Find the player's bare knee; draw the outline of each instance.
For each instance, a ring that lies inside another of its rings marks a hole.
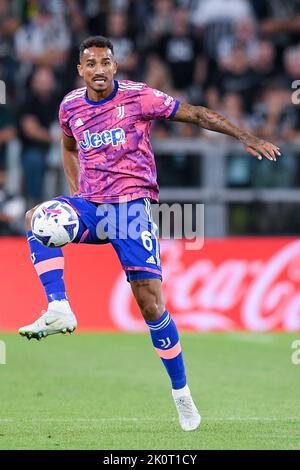
[[[26,230],[30,230],[31,228],[31,223],[32,217],[34,212],[38,206],[35,206],[27,211],[25,215],[26,229]]]
[[[140,307],[141,312],[145,320],[154,322],[160,319],[163,314],[165,310],[163,305],[159,304],[152,300],[151,300]]]
[[[157,279],[143,279],[139,280],[131,281],[132,290],[144,319],[148,321],[156,321],[164,314],[165,308],[162,290],[161,285],[161,281]]]

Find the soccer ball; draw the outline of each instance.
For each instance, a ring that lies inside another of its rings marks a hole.
[[[74,209],[70,205],[65,202],[57,200],[51,200],[41,204],[34,212],[31,223],[32,230],[33,234],[38,241],[45,246],[50,247],[62,247],[73,241],[78,232],[79,226],[78,216]]]

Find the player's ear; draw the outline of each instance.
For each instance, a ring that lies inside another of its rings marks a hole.
[[[114,62],[114,66],[113,73],[115,76],[118,70],[118,64],[115,60]]]
[[[77,71],[78,69],[79,76],[83,78],[83,72],[82,65],[80,64],[77,65]]]

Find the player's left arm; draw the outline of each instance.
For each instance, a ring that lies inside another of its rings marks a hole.
[[[260,160],[264,157],[275,162],[280,153],[280,149],[276,145],[256,137],[245,130],[238,127],[223,116],[216,112],[205,107],[192,105],[181,102],[175,115],[172,119],[180,122],[193,123],[203,128],[228,135],[240,140],[246,151]]]

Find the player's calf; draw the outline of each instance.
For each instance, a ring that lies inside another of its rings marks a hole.
[[[185,369],[179,336],[176,325],[169,312],[165,309],[160,279],[149,279],[131,281],[132,290],[149,329],[153,345],[156,351],[160,357],[172,382],[172,393],[177,410],[181,427],[185,431],[190,431],[194,430],[200,425],[201,419],[200,415],[194,403],[186,380]]]
[[[19,329],[19,333],[29,339],[32,338],[40,339],[46,336],[59,333],[73,332],[77,326],[77,322],[69,304],[64,283],[63,275],[64,269],[64,259],[61,248],[50,248],[46,246],[34,236],[31,227],[33,215],[39,206],[37,206],[27,211],[26,216],[27,238],[31,254],[31,258],[36,271],[43,286],[48,300],[48,309],[34,322]],[[49,211],[50,215],[56,213]]]

